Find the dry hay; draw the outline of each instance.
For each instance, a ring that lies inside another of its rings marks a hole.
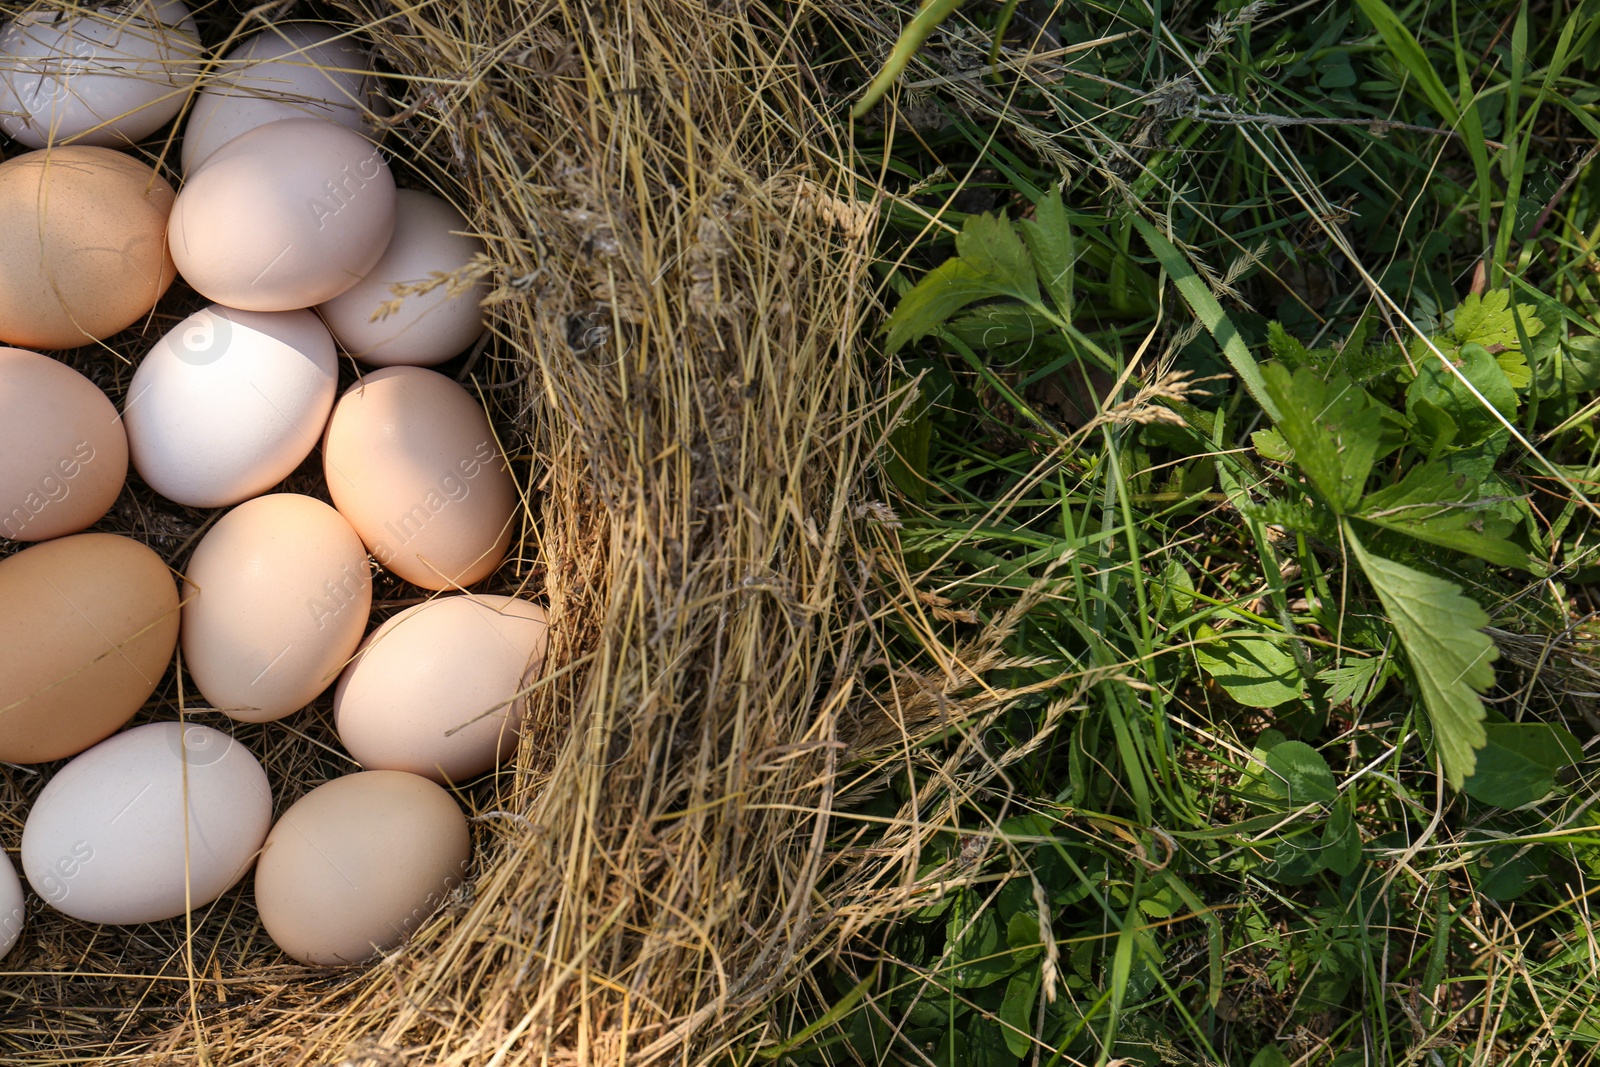
[[[0,981],[0,1062],[414,1063],[647,1062],[708,1053],[740,1032],[837,928],[817,889],[826,861],[842,722],[859,700],[857,658],[864,648],[856,536],[875,525],[859,494],[880,427],[859,357],[873,219],[855,200],[778,14],[747,5],[657,0],[599,3],[446,2],[277,5],[200,12],[208,44],[257,31],[265,20],[333,14],[359,26],[392,76],[386,146],[406,184],[434,187],[458,203],[488,240],[494,329],[489,345],[449,368],[488,399],[529,497],[521,550],[492,586],[548,600],[553,650],[514,769],[459,793],[473,815],[477,854],[469,884],[403,948],[367,968],[331,973],[286,962],[257,926],[247,884],[187,919],[126,929],[86,927],[30,901],[30,922]],[[282,807],[352,764],[333,747],[326,701],[284,723],[235,728],[268,767]],[[140,537],[179,570],[212,516],[164,503],[135,482],[98,528]],[[67,358],[122,401],[134,358],[201,300],[176,290],[141,328]],[[51,768],[4,768],[2,839],[14,854],[28,802]],[[169,673],[142,717],[192,715],[193,694]],[[413,603],[418,591],[389,581],[374,594],[383,611]],[[315,456],[287,487],[320,495]]]

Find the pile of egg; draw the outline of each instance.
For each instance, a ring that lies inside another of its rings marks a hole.
[[[251,871],[261,926],[287,955],[310,964],[354,963],[401,943],[462,878],[471,855],[468,821],[446,786],[489,772],[514,750],[521,703],[545,656],[546,614],[524,599],[466,592],[500,566],[511,544],[520,494],[482,404],[437,367],[483,337],[481,244],[460,212],[433,194],[399,189],[365,122],[373,80],[366,54],[332,25],[272,25],[229,50],[209,71],[191,14],[178,0],[134,0],[105,10],[31,11],[0,27],[0,130],[17,144],[0,169],[0,538],[28,543],[0,563],[0,761],[30,765],[66,759],[27,811],[19,858],[28,883],[48,905],[87,923],[134,924],[174,918],[214,901]],[[228,732],[180,719],[128,727],[179,651],[188,690],[237,722],[271,722],[296,714],[331,687],[337,735],[362,770],[318,785],[273,820],[273,794],[261,762]],[[189,508],[227,509],[203,530],[180,582],[149,546],[116,533],[88,532],[122,493],[130,464],[154,492]],[[93,382],[48,353],[96,343],[146,318],[178,275],[211,305],[179,322],[138,359],[121,410]],[[128,150],[176,118],[187,101],[178,190]],[[372,607],[373,563],[435,595],[366,632]],[[0,852],[0,956],[19,938],[25,900],[14,868]],[[276,487],[320,447],[329,503]],[[367,365],[354,385],[336,396],[339,351]]]

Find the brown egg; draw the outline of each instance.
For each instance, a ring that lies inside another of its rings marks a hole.
[[[287,955],[312,965],[357,963],[403,942],[431,913],[460,880],[470,860],[470,835],[465,817],[450,794],[433,782],[404,772],[380,770],[352,774],[329,781],[304,796],[285,812],[268,836],[255,870],[255,898],[263,928]]]
[[[154,552],[134,540],[113,534],[85,533],[44,542],[0,561],[0,675],[0,761],[38,763],[78,754],[113,733],[134,715],[153,692],[172,657],[178,634],[179,612],[176,584],[168,568]]]
[[[350,525],[329,505],[301,494],[279,493],[247,500],[219,519],[197,545],[186,571],[182,640],[184,668],[198,690],[212,706],[243,722],[271,722],[300,710],[334,682],[359,643],[369,615],[372,591],[366,551]]]
[[[173,188],[150,168],[126,154],[104,147],[68,146],[29,152],[0,164],[0,328],[0,342],[32,348],[57,349],[77,347],[109,336],[138,321],[153,308],[175,277],[176,269],[166,247],[166,226],[175,196]]]
[[[0,537],[36,542],[83,530],[102,517],[111,506],[124,484],[129,460],[127,437],[114,405],[90,380],[53,358],[13,348],[0,348]]]
[[[324,472],[334,504],[350,522],[380,564],[408,582],[438,591],[467,586],[491,574],[502,562],[510,545],[518,492],[481,403],[451,379],[423,368],[401,366],[382,369],[359,379],[337,402],[324,436]]]

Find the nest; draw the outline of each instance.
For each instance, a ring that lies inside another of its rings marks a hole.
[[[863,721],[860,663],[870,625],[859,589],[883,508],[866,505],[861,488],[883,425],[856,349],[872,292],[866,274],[873,232],[778,12],[715,0],[436,0],[394,5],[354,0],[315,7],[289,2],[199,11],[211,47],[287,18],[333,18],[372,44],[393,107],[383,136],[402,184],[436,189],[459,205],[488,243],[492,333],[487,345],[443,369],[486,398],[527,497],[520,549],[486,588],[543,599],[552,615],[551,650],[514,765],[457,793],[472,817],[476,848],[469,881],[407,944],[368,966],[339,971],[300,967],[279,954],[256,922],[249,881],[188,918],[130,928],[89,927],[29,899],[30,921],[0,983],[0,1058],[7,1062],[348,1064],[681,1061],[710,1056],[761,1025],[761,1012],[829,944],[844,918],[821,894],[847,723]],[[262,758],[282,809],[325,779],[356,769],[336,747],[326,700],[279,724],[225,725]],[[140,538],[179,571],[213,515],[162,502],[135,480],[98,528]],[[178,287],[140,328],[64,357],[121,402],[137,356],[202,300]],[[53,768],[2,768],[0,842],[15,853],[28,803]],[[176,671],[162,682],[141,720],[192,717],[193,690]],[[415,602],[422,592],[385,578],[374,591],[380,614]],[[323,497],[315,456],[284,488]],[[156,167],[177,156],[157,139],[138,153]]]

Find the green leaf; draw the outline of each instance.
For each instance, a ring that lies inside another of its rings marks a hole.
[[[884,326],[886,354],[892,355],[909,342],[935,332],[954,314],[970,304],[999,295],[994,284],[973,266],[958,258],[951,258],[929,272],[909,291],[902,296]]]
[[[998,1015],[1005,1044],[1013,1056],[1024,1057],[1033,1046],[1032,1035],[1034,1031],[1038,991],[1041,978],[1039,970],[1034,969],[1015,975],[1009,980]]]
[[[985,213],[968,217],[955,243],[958,257],[992,285],[996,293],[1035,304],[1039,302],[1038,280],[1028,250],[1009,221],[1003,217]]]
[[[1482,482],[1441,462],[1426,462],[1412,467],[1401,481],[1366,495],[1357,514],[1364,521],[1429,543],[1474,555],[1501,566],[1530,569],[1526,552],[1506,539],[1516,528],[1493,504],[1478,503]]]
[[[1489,899],[1501,902],[1510,901],[1528,891],[1544,873],[1545,862],[1544,849],[1532,848],[1523,853],[1523,846],[1511,842],[1482,849],[1469,869],[1476,877],[1476,889]]]
[[[970,916],[965,908],[957,908],[951,914],[947,931],[951,944],[950,961],[953,986],[964,988],[978,988],[992,983],[1016,969],[1017,961],[1003,941],[993,912],[987,909],[969,924]]]
[[[1475,772],[1463,783],[1462,792],[1483,803],[1505,808],[1517,808],[1541,799],[1553,789],[1557,772],[1581,758],[1582,746],[1566,728],[1544,723],[1498,723],[1485,726],[1487,744],[1478,752]]]
[[[1353,807],[1346,796],[1340,799],[1322,833],[1322,850],[1320,858],[1327,868],[1342,877],[1350,875],[1360,864],[1362,853],[1362,842],[1359,828],[1355,821]]]
[[[1424,401],[1447,414],[1456,427],[1458,444],[1476,444],[1501,428],[1500,422],[1472,393],[1462,381],[1470,382],[1490,405],[1508,419],[1516,415],[1518,400],[1510,381],[1494,357],[1481,345],[1475,343],[1462,346],[1450,361],[1456,372],[1430,353],[1421,361],[1418,376],[1407,389],[1407,414],[1414,422],[1419,420],[1418,405]]]
[[[1234,700],[1246,706],[1268,708],[1278,706],[1301,696],[1302,684],[1298,667],[1292,655],[1275,640],[1267,635],[1231,632],[1205,643],[1196,643],[1195,655],[1202,669],[1215,680]],[[1201,638],[1208,635],[1207,628],[1201,628]]]
[[[1071,322],[1073,305],[1074,240],[1058,186],[1052,184],[1048,192],[1036,202],[1033,220],[1021,220],[1018,225],[1030,253],[1038,279],[1062,320]]]
[[[1383,656],[1371,656],[1364,658],[1347,659],[1343,666],[1325,669],[1316,675],[1317,679],[1329,684],[1325,696],[1328,702],[1335,707],[1350,704],[1355,704],[1366,696],[1373,687],[1376,678],[1392,661]]]
[[[1323,868],[1320,856],[1294,840],[1282,839],[1275,845],[1272,861],[1262,869],[1263,876],[1287,885],[1304,885],[1312,881]]]
[[[1339,794],[1336,783],[1325,759],[1310,745],[1297,741],[1285,741],[1275,746],[1266,754],[1264,781],[1294,808],[1309,803],[1329,804],[1336,800]]]
[[[1275,359],[1286,365],[1291,371],[1312,363],[1311,354],[1301,342],[1287,332],[1280,322],[1272,321],[1268,328],[1268,345]]]
[[[909,406],[905,419],[899,423],[889,435],[884,467],[894,485],[908,497],[919,502],[926,500],[928,489],[926,478],[932,438],[932,426],[925,386],[901,381],[900,386],[916,390],[916,397]]]
[[[1264,368],[1265,386],[1281,413],[1276,426],[1293,450],[1295,462],[1317,492],[1336,514],[1345,514],[1360,497],[1380,446],[1383,424],[1382,414],[1366,392],[1341,374],[1326,383],[1308,368],[1292,374],[1277,364]]]
[[[1347,529],[1347,540],[1356,559],[1380,599],[1404,650],[1421,693],[1448,782],[1458,790],[1474,770],[1477,750],[1485,745],[1484,706],[1477,695],[1492,685],[1494,678],[1492,663],[1498,654],[1489,637],[1481,631],[1490,621],[1485,612],[1453,584],[1367,552],[1353,531]]]
[[[1498,347],[1504,350],[1495,353],[1496,361],[1513,387],[1519,390],[1526,388],[1533,380],[1526,356],[1521,347],[1523,338],[1533,341],[1545,328],[1532,305],[1510,303],[1510,290],[1498,289],[1481,294],[1468,294],[1453,314],[1450,336],[1457,348],[1473,342],[1491,350]],[[1447,358],[1454,355],[1446,351]]]
[[[1281,433],[1271,428],[1253,432],[1251,436],[1252,444],[1262,459],[1275,462],[1286,462],[1292,458],[1293,452]]]
[[[1210,290],[1181,251],[1148,221],[1137,215],[1130,215],[1130,220],[1166,271],[1183,298],[1223,351],[1224,355],[1247,390],[1274,423],[1281,419],[1276,402],[1266,391],[1261,370],[1236,329]]]

